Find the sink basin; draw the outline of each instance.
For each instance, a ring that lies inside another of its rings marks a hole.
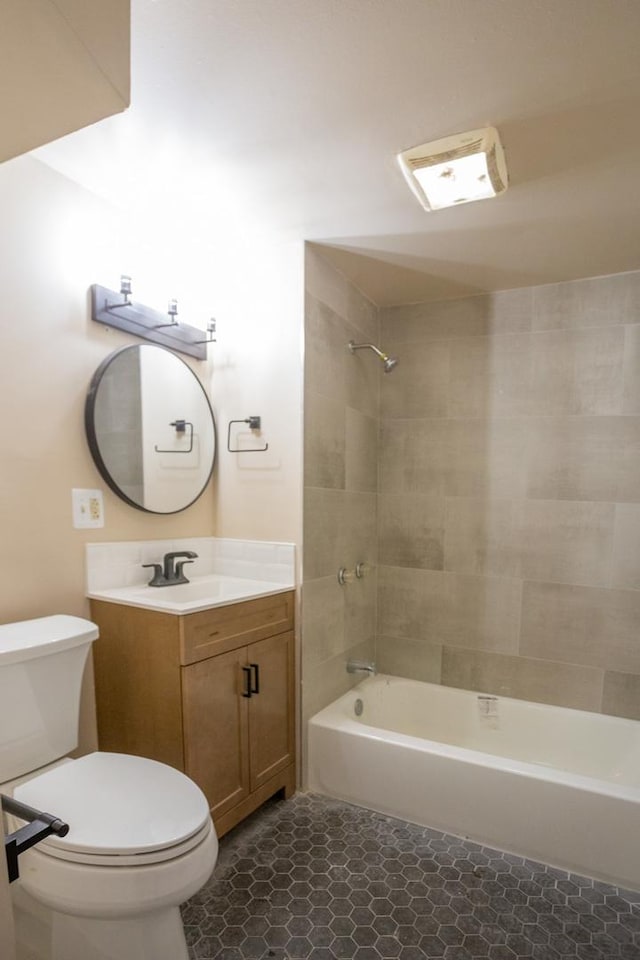
[[[295,585],[213,574],[208,576],[195,577],[188,583],[162,587],[137,586],[117,588],[93,592],[88,595],[92,598],[176,614],[183,614],[292,590]]]

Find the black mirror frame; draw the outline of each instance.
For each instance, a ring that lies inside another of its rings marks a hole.
[[[160,345],[152,345],[154,349],[162,350],[168,353],[185,366],[197,382],[201,390],[211,417],[214,445],[214,452],[210,469],[206,479],[198,493],[190,502],[176,510],[166,511],[156,511],[140,505],[123,492],[111,474],[100,452],[95,427],[95,408],[98,390],[104,373],[117,356],[127,351],[144,345],[132,344],[120,348],[112,352],[100,363],[91,380],[85,401],[84,416],[85,431],[90,451],[95,464],[102,477],[112,491],[127,504],[143,512],[157,515],[166,516],[182,512],[194,504],[203,494],[211,479],[216,462],[218,446],[216,425],[212,407],[203,385],[189,365],[172,351]]]

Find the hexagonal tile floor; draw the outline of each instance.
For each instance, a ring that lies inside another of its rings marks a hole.
[[[640,895],[337,801],[303,793],[286,802],[272,802],[223,839],[214,877],[182,910],[192,960],[384,960],[476,960],[640,960]]]

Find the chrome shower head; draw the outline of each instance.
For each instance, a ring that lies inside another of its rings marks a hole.
[[[348,344],[348,349],[352,354],[357,350],[365,348],[373,350],[383,363],[385,373],[389,373],[394,369],[398,362],[398,358],[392,357],[389,356],[374,345],[369,343],[362,343],[358,344],[351,340]]]
[[[386,373],[390,373],[396,366],[398,362],[398,358],[386,356],[383,361],[384,371]]]

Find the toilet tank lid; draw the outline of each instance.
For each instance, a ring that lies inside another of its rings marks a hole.
[[[99,631],[95,624],[82,618],[68,615],[53,615],[40,618],[5,624],[0,624],[0,665],[24,661],[56,653],[97,639]]]

